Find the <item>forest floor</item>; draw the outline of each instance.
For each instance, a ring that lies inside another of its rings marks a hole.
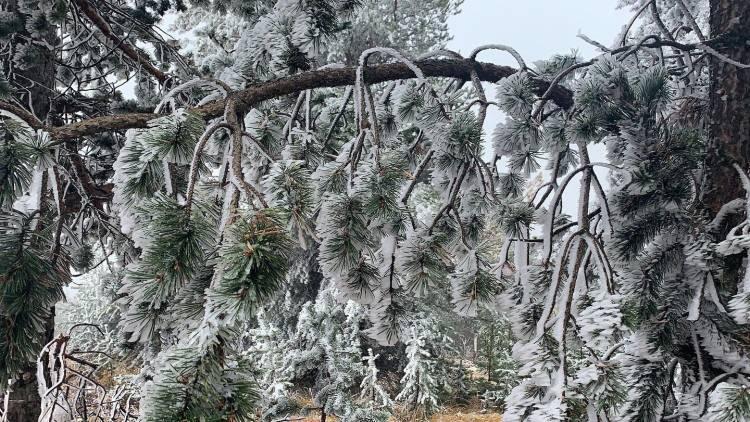
[[[388,422],[502,422],[502,409],[485,410],[477,396],[462,405],[452,404],[444,405],[438,412],[426,416],[422,410],[410,410],[403,406],[397,404],[394,409],[394,413]],[[301,422],[319,422],[321,418],[318,408],[316,408],[310,395],[300,391],[295,398],[301,408],[316,409],[302,415],[296,415],[278,421]],[[328,422],[338,422],[338,418],[328,415],[324,421]],[[482,376],[477,370],[472,379]]]
[[[463,410],[454,410],[448,409],[448,410],[432,416],[431,422],[502,422],[502,415],[498,413],[486,413],[474,412]]]
[[[502,422],[502,417],[500,413],[476,411],[464,408],[447,408],[431,416],[429,422]],[[410,415],[405,415],[401,414],[391,418],[391,422],[420,422],[425,420],[421,417]],[[289,419],[298,422],[320,422],[320,416],[309,416],[303,419]],[[336,421],[336,417],[326,417],[326,422]]]

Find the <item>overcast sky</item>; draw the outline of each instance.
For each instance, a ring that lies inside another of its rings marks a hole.
[[[576,36],[579,31],[606,45],[610,45],[631,15],[628,10],[616,10],[617,0],[465,0],[460,14],[451,18],[449,22],[450,30],[454,38],[449,44],[449,48],[467,54],[477,46],[484,44],[497,43],[513,46],[529,62],[550,57],[554,54],[567,52],[576,48],[583,57],[590,57],[595,54],[594,49]],[[512,65],[516,62],[503,53],[482,53],[482,59],[501,64]]]

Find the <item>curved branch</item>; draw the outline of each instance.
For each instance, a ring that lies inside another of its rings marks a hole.
[[[622,34],[621,41],[621,46],[625,46],[629,32],[640,15],[644,12],[646,8],[650,6],[656,0],[648,0],[641,6],[631,18]]]
[[[413,176],[413,178],[407,189],[401,197],[400,201],[403,205],[407,205],[408,200],[421,175],[429,163],[434,153],[434,150],[429,150],[428,152],[417,167]]]
[[[305,72],[253,85],[228,97],[235,100],[238,112],[243,113],[260,102],[310,89],[329,87],[349,86],[355,83],[356,67],[340,67]],[[488,82],[496,82],[517,72],[514,68],[469,60],[445,59],[430,59],[415,62],[427,77],[442,77],[455,78],[467,81],[471,79],[471,73],[474,68],[480,80]],[[151,113],[131,113],[93,118],[63,126],[47,129],[53,139],[70,139],[115,130],[147,127],[147,122],[161,115]],[[364,76],[365,82],[369,84],[414,78],[414,71],[402,63],[391,63],[374,66],[370,66]],[[226,100],[216,100],[191,110],[207,120],[223,115]],[[549,97],[561,108],[568,109],[573,105],[572,93],[567,89],[557,86]],[[536,87],[539,95],[543,95],[551,85],[547,82],[539,80]]]
[[[243,132],[241,124],[234,99],[230,98],[227,103],[225,115],[225,120],[232,132],[232,139],[231,143],[232,153],[230,172],[232,180],[245,194],[248,202],[254,209],[257,209],[253,202],[253,196],[260,202],[263,208],[269,208],[261,192],[245,179],[242,167],[242,142]]]
[[[207,129],[196,144],[193,155],[189,171],[188,182],[186,193],[186,197],[185,206],[187,210],[190,210],[200,164],[199,161],[206,144],[210,138],[214,135],[215,132],[222,128],[233,129],[225,122],[220,122],[213,125]]]
[[[558,74],[550,83],[548,89],[544,93],[540,99],[540,102],[532,114],[532,119],[537,119],[539,115],[544,109],[544,107],[553,94],[555,88],[559,86],[560,81],[572,72],[580,68],[589,66],[594,64],[596,60],[590,60],[588,61],[579,63],[572,65],[563,71]]]
[[[585,170],[593,169],[594,166],[600,166],[612,169],[618,169],[618,167],[608,163],[602,162],[595,162],[593,163],[585,164],[579,167],[567,174],[560,184],[551,201],[545,221],[544,231],[543,262],[548,262],[552,254],[552,233],[555,214],[555,209],[558,203],[561,199],[564,191],[569,183],[576,174]],[[582,220],[580,216],[578,220]]]
[[[486,45],[480,46],[474,49],[470,55],[470,59],[474,60],[480,52],[487,50],[497,50],[504,51],[512,55],[517,62],[522,71],[527,69],[526,64],[521,55],[513,48],[509,46],[501,44],[488,44]]]

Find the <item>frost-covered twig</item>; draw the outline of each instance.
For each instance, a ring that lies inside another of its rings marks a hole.
[[[579,63],[572,65],[557,75],[550,83],[548,88],[539,100],[539,104],[537,105],[535,110],[532,114],[532,119],[537,119],[543,110],[546,103],[551,97],[554,90],[562,80],[572,72],[578,69],[592,65],[596,61],[592,60]]]
[[[355,118],[357,122],[358,129],[364,129],[364,114],[367,114],[368,124],[369,130],[373,138],[374,154],[376,158],[376,165],[379,165],[380,137],[374,101],[369,86],[365,81],[364,73],[367,66],[368,58],[372,55],[378,53],[388,55],[405,64],[414,74],[417,79],[424,84],[425,77],[421,69],[412,61],[408,59],[396,50],[389,48],[377,47],[365,50],[360,55],[355,75],[354,97],[355,107]]]
[[[608,163],[596,162],[590,164],[586,164],[577,168],[571,172],[562,180],[551,201],[545,222],[544,234],[544,245],[542,257],[545,262],[550,260],[552,252],[552,231],[555,214],[555,209],[561,198],[564,191],[568,184],[576,174],[585,170],[593,168],[595,166],[601,166],[615,169],[618,167]]]
[[[282,137],[286,139],[290,139],[292,126],[293,126],[298,114],[306,95],[305,96],[306,91],[298,93],[297,99],[292,110],[290,115],[287,121],[282,130]]]
[[[685,16],[687,20],[689,25],[693,30],[701,43],[705,42],[705,37],[702,31],[698,25],[694,17],[689,9],[686,5],[683,0],[674,0],[679,7]]]
[[[218,122],[209,127],[203,134],[196,144],[194,150],[188,176],[188,182],[186,190],[186,199],[185,206],[188,210],[191,208],[195,185],[197,181],[198,170],[200,165],[199,162],[204,148],[209,139],[213,136],[216,131],[223,128],[230,129],[230,126],[225,122]]]
[[[579,278],[585,278],[585,272],[586,256],[594,242],[589,236],[590,224],[588,216],[588,210],[590,201],[591,179],[592,167],[585,167],[581,178],[580,185],[578,217],[579,223],[579,232],[586,242],[576,240],[572,250],[568,270],[568,285],[563,297],[565,303],[560,316],[556,336],[558,343],[558,357],[560,361],[559,381],[563,387],[560,391],[560,399],[564,401],[568,379],[567,345],[566,334],[571,316],[572,307]],[[583,166],[590,166],[590,160],[586,144],[582,142],[578,142],[579,153]],[[594,247],[600,262],[599,266],[604,267],[600,254],[604,252]],[[567,415],[568,410],[564,409],[563,417]]]
[[[323,142],[323,146],[324,148],[328,146],[328,144],[339,121],[344,114],[347,106],[352,97],[353,90],[351,86],[347,86],[344,95],[341,106],[335,117],[331,123]]]
[[[97,363],[75,355],[100,354],[111,360],[111,356],[101,351],[92,350],[68,352],[68,345],[75,328],[85,326],[99,327],[94,324],[82,323],[69,328],[67,335],[61,335],[48,343],[41,351],[37,363],[37,376],[42,400],[39,421],[53,422],[64,416],[72,420],[80,418],[92,418],[96,420],[110,422],[121,421],[125,422],[135,415],[130,411],[130,402],[132,395],[128,395],[123,409],[125,387],[121,385],[110,390],[96,378],[97,371],[102,367],[102,363]],[[96,401],[91,403],[93,392]],[[116,416],[125,414],[122,420]],[[108,415],[110,419],[105,419],[103,415]]]
[[[592,179],[594,188],[598,199],[600,203],[600,206],[603,211],[603,221],[605,225],[605,229],[610,232],[612,232],[611,219],[611,213],[607,196],[603,187],[595,171],[592,171]]]
[[[705,43],[698,43],[697,46],[708,54],[724,62],[739,68],[742,69],[750,69],[750,63],[745,64],[731,58],[723,54],[722,54]]]
[[[669,40],[675,42],[676,40],[674,36],[666,26],[660,16],[658,9],[657,3],[654,1],[650,3],[650,9],[652,18],[656,24],[662,34]],[[684,66],[687,64],[691,71],[693,68],[693,63],[689,53],[687,52],[682,52],[682,57],[677,59],[680,66]]]
[[[274,162],[275,160],[271,155],[269,151],[261,144],[259,140],[255,138],[252,134],[246,131],[242,131],[242,136],[249,139],[253,144],[269,162]]]
[[[563,241],[560,248],[560,252],[553,271],[551,284],[548,288],[544,307],[541,315],[537,323],[537,337],[541,336],[547,328],[547,324],[551,316],[559,289],[559,285],[561,280],[562,271],[562,267],[567,261],[574,241],[578,242],[584,230],[579,230],[568,235]]]
[[[621,46],[625,46],[627,41],[628,34],[635,22],[645,9],[655,2],[655,0],[648,0],[644,2],[631,18],[623,31],[621,39]]]
[[[435,151],[431,150],[430,149],[417,167],[410,183],[408,187],[402,196],[401,195],[400,201],[403,205],[407,204],[409,198],[421,175],[424,171],[429,163]]]
[[[469,168],[468,164],[462,166],[463,168],[461,172],[454,181],[454,184],[452,188],[449,192],[448,198],[446,202],[439,210],[436,214],[429,228],[428,233],[431,234],[440,219],[446,211],[452,207],[456,199],[462,183],[467,173]]]
[[[577,37],[589,44],[599,49],[600,51],[604,52],[608,52],[611,50],[605,46],[597,41],[589,37],[585,34],[580,32],[577,35]]]
[[[123,51],[126,56],[135,62],[142,68],[153,76],[161,83],[166,83],[170,76],[157,68],[145,54],[129,43],[115,34],[110,25],[98,12],[92,3],[87,0],[73,0],[73,2],[78,8],[101,32],[104,36],[108,38]]]
[[[507,52],[512,55],[517,62],[521,71],[526,70],[527,68],[526,64],[521,55],[513,48],[509,46],[501,44],[488,44],[477,47],[473,50],[469,57],[472,61],[475,60],[478,54],[483,51],[490,50],[498,50]]]
[[[479,98],[468,105],[467,109],[471,108],[476,103],[480,103],[480,110],[478,114],[477,119],[479,126],[483,127],[486,117],[487,108],[490,103],[487,99],[486,94],[482,85],[476,69],[471,69],[470,74],[470,79]],[[439,49],[419,57],[424,58],[439,56],[441,55],[457,59],[463,59],[463,56],[454,51],[446,49]],[[475,54],[470,60],[476,60]],[[476,51],[477,55],[480,51]]]
[[[155,108],[154,113],[161,113],[165,105],[169,103],[173,105],[173,109],[175,108],[173,100],[176,95],[186,90],[201,86],[209,86],[221,91],[223,98],[225,98],[233,91],[227,84],[220,80],[208,78],[207,79],[201,78],[195,78],[185,82],[173,88],[166,94]]]
[[[241,162],[242,158],[242,143],[243,131],[240,123],[238,119],[238,114],[234,100],[230,99],[227,103],[227,109],[225,113],[225,121],[230,126],[232,133],[232,145],[231,172],[232,182],[245,193],[248,202],[253,208],[257,209],[252,198],[256,198],[265,209],[269,207],[261,192],[250,183],[245,180]]]

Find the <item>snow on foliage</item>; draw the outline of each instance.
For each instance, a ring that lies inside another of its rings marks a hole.
[[[93,249],[116,262],[117,330],[142,359],[140,416],[143,421],[251,420],[259,408],[266,420],[294,413],[293,386],[306,381],[315,407],[344,421],[387,420],[394,404],[379,379],[378,357],[405,346],[397,403],[433,411],[439,408],[455,369],[443,353],[454,346],[432,315],[449,308],[470,319],[490,310],[511,320],[518,379],[506,399],[504,421],[605,420],[743,420],[748,416],[746,324],[750,320],[749,231],[750,178],[745,168],[735,168],[749,199],[729,201],[711,221],[700,208],[708,131],[702,119],[685,117],[685,100],[705,104],[710,94],[704,55],[740,66],[708,45],[706,0],[620,1],[642,17],[627,26],[615,44],[587,62],[573,54],[555,56],[529,67],[514,49],[497,43],[477,48],[466,61],[489,48],[509,52],[518,62],[518,71],[497,82],[494,102],[486,98],[478,66],[460,67],[468,84],[449,78],[426,78],[438,65],[412,57],[450,57],[439,66],[460,66],[461,55],[445,50],[447,19],[461,2],[446,0],[387,2],[340,0],[213,1],[174,4],[182,13],[175,26],[195,32],[189,61],[148,28],[137,31],[157,46],[156,83],[140,70],[152,53],[133,50],[111,60],[137,70],[135,109],[152,106],[160,116],[117,134],[52,141],[43,131],[35,133],[5,113],[0,118],[0,287],[2,326],[0,380],[4,386],[39,351],[45,319],[72,277],[70,268],[91,273]],[[29,68],[28,48],[59,43],[37,39],[50,22],[67,23],[67,9],[20,1],[30,43],[19,43],[12,63]],[[308,84],[293,95],[254,99],[261,86],[292,85]],[[413,79],[372,83],[372,67],[382,65],[380,77],[397,68],[413,72]],[[488,106],[498,107],[507,117],[486,137],[483,127]],[[59,80],[82,84],[69,69],[82,59],[65,50]],[[147,2],[137,10],[157,20],[172,4]],[[66,114],[63,122],[108,112],[107,104]],[[591,161],[589,146],[604,143],[607,163]],[[93,77],[101,83],[112,65],[106,53]],[[574,208],[562,203],[568,193],[577,196]],[[348,71],[350,87],[343,88],[340,75]],[[310,75],[321,77],[319,87],[311,86]],[[668,38],[670,51],[657,44]]]

